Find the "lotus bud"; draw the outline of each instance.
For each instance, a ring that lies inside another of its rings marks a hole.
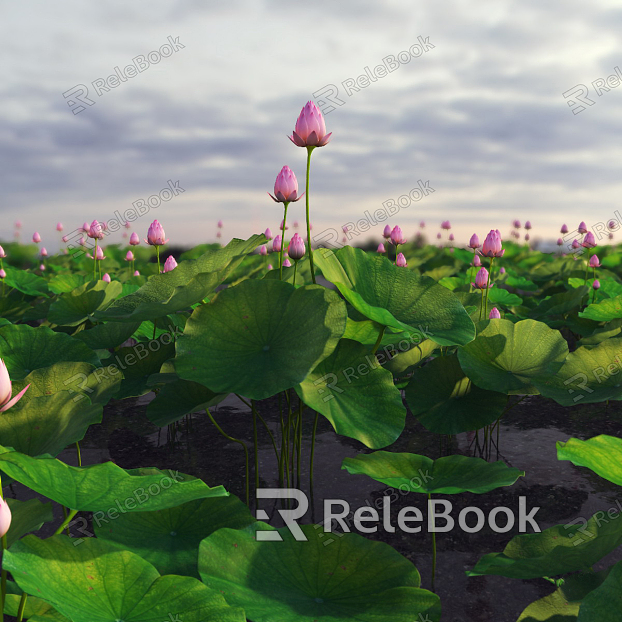
[[[109,274],[107,273],[105,273],[102,278],[103,281],[107,283],[109,283],[111,282],[111,278]]]
[[[124,227],[127,229],[131,228],[131,226],[130,222],[126,221],[125,222]]]
[[[268,270],[273,270],[273,266],[272,264],[268,264]]]
[[[44,257],[48,256],[48,253],[45,247],[42,247],[40,253],[41,256]]]
[[[34,243],[40,243],[41,241],[41,237],[39,233],[37,232],[36,231],[33,235],[32,239]]]
[[[267,239],[268,240],[272,240],[272,234],[270,228],[267,228],[265,231],[264,235]]]
[[[593,268],[597,268],[601,266],[599,259],[597,256],[598,255],[594,255],[590,258],[589,262],[589,266]]]
[[[135,270],[134,274],[132,275],[135,276],[140,276],[140,274],[138,270]]]
[[[573,241],[571,245],[573,249],[577,249],[581,246],[580,245],[577,239],[573,240]]]
[[[563,244],[563,242],[562,238],[558,238],[557,243],[558,246],[562,246]]]
[[[300,147],[305,147],[309,146],[316,147],[324,147],[330,140],[332,133],[326,134],[325,122],[322,114],[313,101],[309,101],[303,108],[298,118],[292,135],[290,139],[294,144]]]
[[[134,261],[135,257],[132,251],[130,250],[128,250],[125,257],[125,260],[129,262],[132,261]]]
[[[515,229],[520,229],[521,225],[520,220],[516,219],[513,221],[513,225]]]
[[[438,238],[436,239],[441,239],[442,235],[441,237],[441,233],[437,233],[436,237]]]
[[[530,240],[530,236],[529,233],[526,233],[525,236],[525,241],[529,241]]]
[[[498,229],[496,230],[491,230],[484,241],[481,251],[477,251],[483,256],[490,257],[501,257],[505,254],[505,249],[502,249],[501,235]]]
[[[2,279],[6,278],[6,271],[2,268],[0,268],[0,278]]]
[[[407,243],[406,242],[406,239],[400,227],[396,225],[391,232],[391,236],[390,237],[391,241],[395,246]]]
[[[563,224],[560,231],[563,235],[564,234],[568,233],[568,228],[566,224]]]
[[[449,235],[449,241],[454,241],[455,239],[454,235],[453,233]]]
[[[422,228],[425,228],[425,221],[421,221],[419,225],[421,229]]]
[[[2,246],[0,246],[0,259],[6,258],[7,255]]]
[[[42,272],[46,270],[46,268],[44,264],[42,262],[39,267],[40,271],[42,271]]]
[[[137,233],[133,232],[130,236],[129,243],[131,245],[139,245],[140,243],[140,239]]]
[[[383,231],[383,236],[385,239],[389,239],[391,236],[391,227],[388,225],[386,225]]]
[[[95,239],[103,239],[104,235],[104,230],[101,224],[95,219],[91,224],[87,233],[88,237]]]
[[[479,256],[477,255],[476,254],[473,261],[473,265],[476,267],[480,267],[481,265],[481,260]]]
[[[281,248],[281,237],[282,236],[278,235],[274,237],[272,245],[272,251],[275,252],[280,252]]]
[[[403,254],[404,253],[399,252],[396,258],[396,266],[401,267],[407,267],[407,262]]]
[[[18,219],[15,223],[15,227],[18,229],[22,227],[22,222],[19,220]]]
[[[288,166],[283,166],[279,174],[277,175],[274,186],[274,196],[268,193],[275,202],[289,203],[298,201],[303,195],[298,196],[298,183],[295,175]]]
[[[473,286],[482,289],[488,289],[488,282],[489,274],[485,267],[483,267],[477,272],[476,276],[475,283],[472,283]]]
[[[4,537],[8,533],[11,523],[12,517],[10,509],[8,503],[2,498],[0,498],[0,537]]]
[[[586,234],[588,231],[586,224],[583,220],[579,225],[578,230],[579,233],[582,234]]]
[[[500,270],[500,274],[502,275],[506,273],[506,269],[503,267],[501,267]]]
[[[614,236],[613,237],[613,233],[610,232],[608,235],[608,239],[612,240]]]
[[[294,221],[293,225],[294,229],[296,229],[300,226],[299,225],[298,221]]]
[[[291,263],[289,260],[290,259],[285,258],[283,262],[283,266],[286,267],[291,267],[292,264]]]
[[[223,221],[221,220],[219,220],[217,224],[218,229],[223,228]]]
[[[592,286],[594,290],[597,290],[601,287],[600,283],[598,279],[595,279]]]
[[[11,398],[12,394],[12,385],[9,374],[4,361],[0,358],[0,412],[3,412],[7,410],[20,400],[30,385],[27,386],[19,393],[15,397]]]
[[[526,221],[524,227],[526,230],[530,230],[532,227],[530,221]]]
[[[608,224],[608,228],[613,230],[613,229],[617,228],[617,221],[613,220],[610,220]]]
[[[219,230],[216,235],[216,236],[219,240],[222,236],[221,232]]]
[[[290,258],[296,261],[301,259],[305,254],[306,250],[305,245],[303,240],[298,233],[295,233],[290,242],[287,251]]]
[[[441,228],[445,230],[447,230],[451,229],[450,221],[448,219],[447,221],[443,221],[441,224]]]
[[[61,222],[58,222],[56,226],[56,230],[59,232],[62,232],[63,230],[63,226]]]
[[[165,233],[163,228],[156,218],[151,224],[148,230],[148,237],[145,241],[147,244],[155,246],[161,246],[167,243],[169,239],[165,237]]]
[[[475,234],[473,234],[470,239],[468,246],[473,249],[476,249],[480,247],[479,237]]]
[[[166,260],[164,264],[162,272],[165,273],[169,272],[176,268],[178,264],[177,263],[175,259],[171,254]]]
[[[586,248],[594,248],[596,245],[594,234],[590,231],[585,234],[583,241],[581,242],[581,246],[582,246]]]
[[[380,243],[377,248],[377,252],[380,253],[385,253],[386,251],[384,244]]]
[[[284,225],[285,224],[285,226],[285,230],[289,230],[289,225],[286,224],[284,223],[284,220],[282,220],[280,224],[279,228],[282,232]]]
[[[103,248],[100,246],[98,246],[96,250],[96,252],[95,259],[101,261],[105,259],[106,258],[104,254]]]
[[[489,317],[489,319],[500,319],[500,314],[499,310],[495,307],[493,307],[490,312]]]

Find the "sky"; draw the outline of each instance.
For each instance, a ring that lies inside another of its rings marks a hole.
[[[267,197],[283,164],[292,167],[304,189],[306,151],[287,140],[303,104],[332,88],[340,104],[322,104],[332,141],[312,154],[310,201],[314,236],[362,219],[422,186],[429,190],[379,224],[349,239],[355,244],[380,235],[385,224],[398,225],[412,238],[424,219],[428,236],[434,237],[442,220],[450,219],[458,246],[497,227],[506,239],[513,219],[532,221],[532,238],[557,238],[563,222],[573,231],[582,219],[591,227],[615,217],[621,190],[622,86],[614,68],[622,68],[622,4],[606,0],[508,1],[316,0],[128,0],[94,3],[75,0],[2,2],[2,8],[0,138],[0,241],[13,239],[15,220],[21,220],[24,241],[37,229],[50,250],[58,248],[57,221],[69,232],[89,220],[107,221],[172,184],[178,191],[131,223],[143,238],[153,218],[160,220],[172,244],[185,245],[215,241],[217,220],[223,220],[223,240],[278,228],[283,208]],[[154,50],[153,62],[128,78],[123,69]],[[289,221],[304,221],[304,200],[290,205]],[[377,70],[376,81],[358,78],[380,65],[394,70]],[[126,80],[107,80],[117,66]]]

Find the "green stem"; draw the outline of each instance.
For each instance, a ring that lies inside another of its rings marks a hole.
[[[280,281],[282,279],[283,256],[285,245],[285,228],[286,224],[287,212],[289,202],[284,202],[284,210],[283,227],[281,237],[281,247],[279,253],[279,267]]]
[[[79,442],[76,442],[77,456],[78,462],[78,466],[80,467],[82,466],[81,453],[80,449]]]
[[[28,595],[24,592],[21,596],[18,610],[17,615],[17,622],[22,622],[26,603]]]
[[[309,196],[310,163],[311,154],[315,146],[307,146],[307,156],[306,179],[305,189],[306,213],[307,235],[307,242],[309,250],[309,258],[311,275],[313,284],[316,284],[316,281],[314,269],[312,245],[311,241],[310,230]]]
[[[295,260],[294,265],[293,283],[293,284],[295,288],[296,278],[296,273],[298,260]]]
[[[156,245],[156,249],[158,268],[158,274],[162,273],[161,272],[160,265],[159,251],[159,247],[160,246]]]
[[[488,295],[490,287],[492,273],[493,267],[494,257],[491,257],[490,260],[490,271],[489,271],[486,289],[486,293],[484,307],[484,319],[487,319],[488,315],[487,306],[488,299]]]
[[[372,350],[372,355],[375,355],[382,340],[386,327],[387,326],[382,326],[381,330]]]
[[[435,590],[435,584],[436,562],[437,555],[436,540],[436,532],[432,530],[432,572],[431,591],[434,592]],[[428,512],[431,513],[431,493],[428,493]]]
[[[93,258],[94,260],[94,280],[97,280],[97,257],[98,241],[96,237],[96,246]]]
[[[77,514],[78,510],[71,510],[58,528],[53,535],[54,536],[61,534],[64,529],[68,526],[75,516]]]

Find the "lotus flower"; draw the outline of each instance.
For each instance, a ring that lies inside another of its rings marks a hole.
[[[156,218],[150,226],[148,230],[148,237],[145,241],[147,244],[155,246],[161,246],[167,243],[169,239],[165,237],[165,233],[163,228]]]
[[[300,226],[299,225],[298,221],[294,221],[293,225],[294,229],[296,229]]]
[[[596,247],[596,243],[594,235],[591,231],[590,231],[585,234],[583,241],[582,240],[581,245],[585,248],[592,248]]]
[[[296,261],[300,260],[305,254],[306,250],[304,242],[300,235],[297,233],[295,233],[290,242],[288,246],[287,252],[290,258]]]
[[[506,269],[503,267],[501,267],[500,270],[500,274],[502,275],[506,273]]]
[[[598,255],[594,255],[590,258],[589,262],[589,266],[593,268],[597,268],[601,266],[599,259],[597,256]]]
[[[449,235],[449,241],[454,241],[455,239],[454,235],[453,233]]]
[[[490,257],[501,257],[505,254],[505,249],[502,249],[501,235],[498,229],[496,230],[491,230],[484,241],[481,251],[477,251],[483,256]]]
[[[592,286],[594,290],[598,290],[601,286],[599,280],[597,279],[595,279],[592,285]]]
[[[4,537],[7,533],[10,527],[12,518],[11,512],[8,503],[2,498],[0,498],[0,537]]]
[[[564,234],[568,233],[568,228],[566,224],[563,224],[560,230],[561,233]]]
[[[489,287],[492,287],[492,283],[490,286],[488,284],[489,272],[483,267],[477,272],[476,276],[475,283],[472,283],[472,286],[481,289],[486,289]]]
[[[526,233],[525,236],[525,241],[529,241],[530,237],[529,233]]]
[[[441,237],[441,233],[437,233],[436,237],[438,238],[436,239],[441,239],[442,235]]]
[[[268,193],[275,202],[289,203],[298,201],[305,194],[298,196],[298,183],[295,175],[288,166],[283,166],[279,174],[277,175],[274,186],[274,196]]]
[[[291,267],[292,264],[291,263],[288,258],[285,258],[283,262],[283,267]]]
[[[450,221],[448,220],[441,222],[441,228],[445,230],[447,230],[451,229]]]
[[[131,226],[130,222],[126,221],[125,222],[124,227],[127,229],[131,228]]]
[[[608,235],[608,239],[611,239],[609,240],[613,239],[614,235],[613,237],[613,233],[610,232]]]
[[[384,244],[380,243],[377,248],[377,252],[380,253],[385,253],[386,251]]]
[[[326,134],[325,122],[321,112],[317,107],[314,102],[309,101],[303,108],[298,118],[292,135],[290,139],[294,144],[300,147],[305,147],[309,146],[316,147],[324,147],[329,141],[332,133]]]
[[[562,238],[558,238],[557,243],[558,246],[562,246],[563,244],[563,240]]]
[[[62,237],[62,241],[63,243],[67,243],[69,239],[69,237],[70,236],[66,235]]]
[[[489,319],[500,319],[500,314],[499,310],[495,307],[493,307],[490,312],[489,317]]]
[[[171,254],[166,260],[164,264],[162,272],[165,273],[169,272],[175,269],[178,265],[175,259]]]
[[[396,246],[398,245],[402,245],[406,243],[406,239],[400,227],[396,225],[391,232],[390,238],[392,243]]]
[[[48,253],[45,247],[42,247],[40,253],[41,256],[44,257],[48,256]]]
[[[12,385],[7,368],[3,360],[0,358],[0,412],[3,412],[7,410],[20,400],[30,386],[29,384],[20,392],[12,398]]]
[[[530,221],[526,221],[524,227],[526,230],[530,230],[532,227]]]
[[[63,227],[62,223],[58,222],[56,226],[56,230],[59,232],[61,232],[63,231]]]
[[[220,231],[218,231],[216,235],[216,237],[220,239],[222,236],[222,235]]]
[[[6,271],[2,268],[0,268],[0,278],[4,279],[5,277],[6,279]]]
[[[396,258],[396,266],[401,267],[407,267],[407,262],[403,254],[404,253],[399,252]]]
[[[384,229],[383,232],[383,237],[388,240],[391,236],[391,227],[387,224]]]
[[[133,277],[134,276],[140,276],[140,274],[138,270],[135,270]]]
[[[521,225],[520,220],[517,219],[513,221],[513,224],[514,228],[519,229],[520,229]]]
[[[129,242],[130,245],[139,245],[140,243],[140,239],[137,233],[133,232],[130,237]]]
[[[475,234],[473,234],[470,239],[468,246],[473,249],[476,249],[480,247],[479,237]]]
[[[20,220],[16,220],[18,221],[15,221],[15,227],[18,229],[22,227],[22,222]]]
[[[580,245],[577,239],[573,240],[573,241],[571,245],[573,249],[577,249],[581,246]]]
[[[6,257],[7,256],[5,251],[4,250],[2,246],[0,246],[0,259],[2,259]]]
[[[421,221],[420,224],[420,228],[425,228],[425,221]]]
[[[272,235],[271,231],[268,227],[265,231],[264,236],[268,239],[266,240],[271,240],[273,236]]]
[[[611,220],[610,222],[609,220],[608,227],[610,229],[615,229],[616,227],[617,221],[613,220]]]
[[[268,270],[273,270],[273,266],[272,264],[268,264]]]
[[[86,232],[89,237],[93,239],[104,239],[104,229],[102,225],[95,219],[91,224]]]
[[[283,219],[280,224],[279,228],[282,232],[284,228],[285,226],[285,230],[289,230],[289,225],[286,224]]]
[[[480,267],[481,265],[481,260],[479,256],[477,255],[476,254],[473,261],[473,265],[476,267]]]
[[[40,243],[41,241],[41,237],[39,233],[37,232],[36,231],[33,235],[32,239],[34,243]]]
[[[135,257],[132,251],[130,250],[128,250],[125,257],[125,260],[129,262],[130,261],[134,261]]]
[[[219,220],[217,224],[218,229],[219,228],[223,228],[223,221],[221,220]]]
[[[272,251],[275,252],[280,252],[281,250],[281,237],[282,236],[278,235],[274,237],[272,245]]]
[[[111,282],[111,278],[109,274],[107,273],[105,273],[102,278],[103,281],[107,283],[109,283]]]
[[[583,220],[579,225],[578,228],[578,232],[581,234],[586,234],[588,231],[586,224]]]

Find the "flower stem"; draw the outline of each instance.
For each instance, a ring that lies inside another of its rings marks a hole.
[[[298,260],[295,260],[294,267],[293,280],[293,284],[295,288],[296,280],[296,272],[297,268]]]
[[[316,284],[316,281],[314,269],[312,245],[311,246],[310,227],[309,202],[309,190],[310,168],[310,160],[312,151],[316,147],[312,146],[307,146],[307,157],[306,180],[305,190],[306,212],[307,236],[307,241],[309,248],[309,258],[311,275],[313,284]]]
[[[283,256],[285,244],[285,232],[287,213],[289,202],[284,202],[284,211],[283,226],[281,238],[281,246],[279,254],[279,265],[280,281],[282,279]]]
[[[156,245],[156,249],[158,268],[158,274],[162,273],[161,272],[160,265],[159,251],[159,247],[160,246]]]
[[[21,596],[18,610],[17,615],[17,620],[18,622],[22,622],[24,613],[24,611],[28,595],[24,592]]]

